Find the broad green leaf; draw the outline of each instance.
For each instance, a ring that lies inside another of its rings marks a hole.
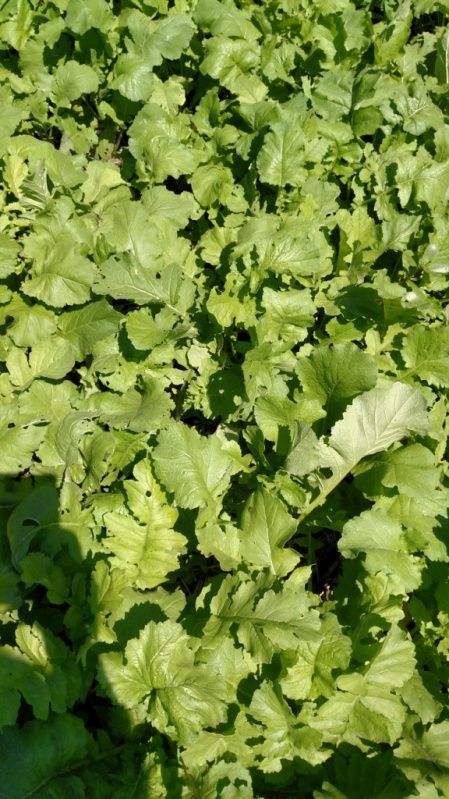
[[[305,163],[305,135],[301,125],[296,122],[283,122],[272,125],[272,129],[267,135],[264,144],[259,154],[257,164],[261,180],[266,183],[281,187],[286,185],[299,186],[306,176]]]
[[[312,97],[313,104],[318,113],[331,122],[335,122],[347,116],[351,110],[352,100],[352,86],[353,74],[351,71],[343,69],[337,69],[324,73],[326,74],[317,81]]]
[[[299,425],[297,428],[293,437],[292,447],[286,461],[286,469],[289,473],[300,477],[310,473],[318,467],[321,459],[319,442],[317,437],[310,425]]]
[[[10,544],[13,564],[16,568],[20,568],[20,563],[27,553],[34,538],[41,528],[56,522],[58,515],[58,494],[51,485],[37,487],[31,494],[18,504],[9,517],[7,528],[8,539]]]
[[[154,263],[160,258],[164,245],[162,235],[167,231],[158,229],[152,222],[142,203],[119,197],[116,201],[106,205],[99,220],[99,231],[105,238],[114,251],[120,252],[129,252],[138,259],[139,263]]]
[[[98,87],[99,81],[96,72],[89,66],[81,64],[74,60],[69,60],[64,64],[60,64],[55,71],[53,77],[53,81],[52,92],[54,100],[57,106],[70,107],[72,102],[84,94],[88,94],[94,92]]]
[[[99,419],[112,428],[121,429],[127,429],[137,433],[144,432],[149,433],[157,431],[169,416],[172,404],[168,395],[154,380],[145,381],[142,393],[132,388],[123,394],[115,394],[111,392],[103,392],[90,396],[89,407],[93,410],[98,411]]]
[[[449,724],[446,720],[432,725],[420,735],[415,737],[408,736],[402,741],[395,751],[395,756],[399,758],[406,758],[412,760],[421,760],[428,761],[434,766],[439,766],[445,769],[449,767],[449,760],[447,747],[447,743],[449,732]]]
[[[104,520],[108,534],[103,543],[104,549],[113,555],[111,563],[128,574],[128,579],[136,584],[139,589],[152,589],[166,580],[169,573],[177,569],[180,555],[185,552],[186,537],[173,529],[178,516],[177,511],[168,504],[165,496],[158,486],[147,461],[141,461],[134,469],[135,480],[126,480],[126,491],[130,508],[137,518],[123,512],[105,513]]]
[[[334,420],[337,417],[345,405],[355,396],[374,387],[377,379],[377,367],[373,358],[350,342],[345,344],[337,344],[332,347],[324,347],[316,348],[308,358],[299,360],[297,370],[301,383],[308,394],[320,401]]]
[[[378,653],[362,673],[355,671],[337,678],[337,692],[319,708],[312,726],[318,729],[326,739],[337,742],[344,741],[360,746],[361,740],[393,744],[400,737],[405,719],[405,708],[395,691],[403,686],[411,677],[415,667],[414,646],[397,626],[392,626],[379,649]]]
[[[138,638],[129,640],[123,656],[116,652],[107,653],[100,656],[99,677],[101,684],[114,701],[128,708],[141,704],[148,719],[157,728],[183,743],[192,739],[193,735],[203,727],[214,727],[226,718],[225,689],[217,672],[194,663],[194,653],[189,637],[179,624],[167,621],[162,623],[151,622],[145,626]]]
[[[137,311],[131,312],[127,315],[126,325],[127,335],[135,348],[141,350],[153,350],[160,344],[168,340],[172,341],[191,330],[185,327],[176,328],[177,316],[168,308],[164,308],[154,316],[148,308],[142,308]]]
[[[156,475],[168,492],[173,493],[177,502],[181,507],[190,508],[208,507],[212,509],[218,505],[220,498],[228,488],[231,477],[239,468],[224,446],[222,441],[215,435],[207,437],[201,436],[196,431],[181,423],[173,423],[159,434],[158,443],[153,452]]]
[[[110,296],[116,299],[130,300],[139,305],[147,305],[158,304],[166,306],[179,316],[184,316],[192,300],[192,284],[188,278],[184,278],[181,268],[175,264],[158,272],[158,261],[151,271],[142,265],[131,256],[125,255],[114,255],[101,266],[101,275],[94,284],[93,288],[96,293]]]
[[[9,334],[14,343],[19,347],[31,347],[36,345],[36,343],[49,338],[56,330],[57,321],[53,312],[40,305],[29,306],[24,303],[11,310],[11,314],[14,318],[14,322],[9,327]]]
[[[286,428],[293,431],[296,422],[300,421],[311,422],[321,418],[324,414],[317,400],[300,397],[293,401],[286,397],[268,393],[257,399],[254,409],[255,420],[267,440],[277,442],[278,438],[279,428]]]
[[[443,327],[426,328],[418,325],[407,330],[401,351],[407,370],[406,374],[433,385],[445,387],[449,384],[449,354],[449,330]]]
[[[332,252],[323,233],[318,230],[303,232],[300,229],[294,232],[290,230],[280,230],[262,251],[264,256],[261,262],[261,268],[270,270],[276,274],[290,274],[300,279],[308,277],[315,278],[328,274],[331,269],[330,259]]]
[[[104,549],[112,554],[111,563],[126,572],[130,581],[134,583],[140,589],[151,589],[165,581],[169,573],[177,569],[180,555],[183,553],[186,540],[183,535],[165,527],[155,525],[150,522],[145,526],[141,525],[127,515],[116,512],[105,515],[104,520],[108,534],[103,543]]]
[[[261,569],[266,568],[278,576],[284,576],[294,569],[299,560],[299,555],[283,545],[295,534],[297,522],[287,511],[282,502],[271,494],[265,489],[259,488],[248,500],[245,505],[240,523],[242,531],[240,549],[241,555],[245,561]]]
[[[399,55],[409,36],[413,16],[409,0],[399,3],[397,12],[393,17],[388,25],[382,25],[383,29],[375,40],[375,46],[376,62],[382,65],[387,64]]]
[[[90,299],[91,291],[97,272],[95,265],[88,258],[72,252],[72,239],[60,237],[51,254],[42,265],[36,267],[30,278],[23,282],[23,292],[29,296],[33,297],[51,307],[59,308],[71,305],[81,305]]]
[[[62,378],[71,370],[75,363],[76,352],[70,342],[59,336],[52,336],[38,342],[31,350],[28,357],[22,349],[12,349],[6,361],[12,384],[19,389],[26,389],[34,379],[43,378],[58,380]]]
[[[341,420],[334,425],[328,443],[343,460],[344,468],[350,464],[350,468],[363,458],[386,449],[393,443],[403,438],[411,432],[425,433],[427,429],[426,403],[423,396],[419,391],[400,383],[394,383],[384,387],[375,388],[357,397],[348,407]]]
[[[327,447],[321,450],[321,465],[330,467],[334,474],[325,483],[320,493],[302,513],[301,520],[325,501],[326,498],[348,473],[364,458],[387,449],[390,445],[400,440],[412,432],[425,433],[428,428],[425,399],[420,391],[404,384],[397,382],[386,386],[375,388],[357,396],[347,408],[343,416],[332,428]]]
[[[189,774],[189,783],[185,790],[186,799],[194,799],[201,790],[202,799],[228,799],[253,799],[252,781],[250,772],[238,762],[229,762],[222,760],[202,770],[199,774]]]
[[[155,46],[159,51],[162,57],[171,60],[178,59],[191,40],[195,27],[190,17],[182,14],[173,14],[158,23],[155,35]]]
[[[20,251],[19,244],[2,232],[0,235],[0,279],[4,279],[15,270],[17,263],[17,258]]]
[[[401,696],[408,706],[416,713],[417,713],[424,724],[434,721],[440,714],[442,707],[440,703],[435,700],[430,692],[426,688],[417,670],[401,690]]]
[[[144,56],[127,53],[122,55],[118,58],[114,68],[114,78],[112,82],[112,88],[117,90],[127,99],[135,102],[148,100],[151,95],[153,83],[153,72],[152,65]]]
[[[447,495],[443,493],[432,492],[431,496],[424,502],[422,493],[418,499],[402,494],[397,495],[388,506],[388,514],[399,522],[407,531],[407,538],[414,550],[424,552],[429,560],[445,561],[449,560],[449,554],[440,534],[440,521],[446,515],[447,501]]]
[[[344,557],[354,557],[360,553],[365,553],[364,564],[367,571],[374,575],[379,572],[393,575],[398,579],[404,593],[408,593],[418,587],[421,582],[419,561],[408,552],[407,542],[401,525],[381,510],[373,509],[362,513],[359,517],[355,517],[345,524],[338,546]]]
[[[250,714],[261,726],[264,733],[264,743],[255,744],[255,751],[260,758],[262,771],[269,773],[281,771],[282,761],[293,759],[297,757],[315,766],[325,761],[329,754],[321,748],[321,737],[319,733],[297,722],[295,716],[288,705],[276,692],[270,685],[265,682],[254,693],[249,709]]]
[[[20,693],[12,688],[9,680],[4,680],[2,687],[0,690],[0,730],[4,727],[13,727],[16,723],[21,701]]]
[[[207,557],[213,556],[219,563],[223,571],[232,571],[240,565],[242,556],[241,553],[241,544],[239,530],[229,522],[224,524],[207,524],[196,529],[196,535],[198,542],[198,548],[201,553]]]
[[[208,165],[199,166],[191,176],[191,185],[194,196],[198,203],[203,207],[207,207],[212,206],[216,203],[226,204],[231,194],[233,186],[233,181],[232,174],[230,169],[222,165],[206,164]]]
[[[164,222],[168,222],[176,227],[177,229],[186,227],[190,219],[196,219],[199,214],[199,207],[191,193],[184,191],[179,194],[169,191],[163,186],[155,186],[146,190],[142,196],[142,202],[154,223],[163,225]]]
[[[384,488],[397,488],[400,493],[415,498],[419,500],[423,493],[431,496],[439,483],[439,472],[435,464],[435,457],[431,450],[419,444],[414,444],[380,454],[366,463],[366,470],[356,477],[356,484],[369,496],[381,496]]]
[[[87,164],[86,170],[87,176],[81,188],[86,202],[90,203],[97,200],[110,189],[123,184],[123,180],[118,169],[115,165],[98,161],[92,161]]]
[[[59,328],[63,335],[76,349],[79,357],[82,358],[91,353],[95,343],[100,340],[109,336],[117,331],[122,316],[116,311],[104,300],[90,303],[79,310],[66,312],[59,316]]]
[[[0,445],[2,454],[1,473],[5,475],[18,475],[27,469],[32,465],[34,453],[37,451],[45,435],[45,429],[34,421],[15,424],[13,421],[3,420],[0,423]]]
[[[78,797],[83,789],[82,783],[77,774],[77,769],[87,758],[93,742],[81,719],[73,715],[53,715],[45,722],[34,720],[26,722],[24,726],[5,730],[0,736],[2,759],[0,767],[1,791],[5,799],[23,799],[27,796],[34,796],[38,799],[51,796],[58,799],[70,796]]]
[[[206,56],[199,67],[203,75],[210,75],[217,80],[231,92],[238,96],[241,102],[253,103],[262,101],[267,92],[267,88],[263,81],[255,74],[260,58],[259,47],[255,41],[249,41],[242,39],[231,39],[217,36],[205,41]]]
[[[182,116],[174,117],[154,103],[147,103],[137,115],[129,129],[129,147],[132,154],[139,162],[140,170],[147,174],[152,183],[162,183],[169,176],[175,178],[191,174],[202,159],[200,150],[196,150],[191,140],[191,132]],[[147,135],[150,128],[151,136]]]
[[[215,36],[223,36],[233,38],[243,38],[248,40],[260,38],[260,32],[249,20],[247,15],[243,9],[236,8],[234,4],[227,4],[213,0],[199,0],[195,7],[194,19],[199,26],[208,30]]]
[[[308,328],[312,326],[315,311],[315,307],[309,290],[297,291],[298,290],[276,291],[270,288],[264,288],[262,304],[265,310],[263,317],[258,322],[258,340],[275,340],[279,337],[286,341],[297,342],[306,338]]]
[[[35,718],[48,719],[50,707],[55,712],[62,713],[78,698],[79,678],[76,665],[70,662],[69,651],[50,631],[36,624],[31,627],[21,624],[16,629],[16,647],[6,645],[0,649],[0,670],[2,674],[2,684],[6,684],[12,692],[20,692],[28,704],[32,706]]]
[[[325,618],[321,629],[322,637],[319,642],[299,642],[293,657],[285,656],[284,661],[287,667],[280,681],[283,694],[287,697],[296,701],[307,699],[315,699],[320,696],[330,697],[333,693],[334,687],[334,678],[332,672],[339,670],[343,671],[348,667],[351,653],[351,641],[347,636],[343,635],[335,616],[330,615]]]
[[[46,588],[49,601],[56,605],[60,605],[69,599],[69,583],[66,578],[62,569],[52,561],[50,557],[40,552],[33,552],[26,555],[21,562],[21,576],[24,583],[29,586],[39,585]]]
[[[229,576],[224,579],[217,592],[209,597],[210,586],[203,591],[198,600],[197,605],[199,615],[205,602],[210,603],[210,617],[204,625],[200,614],[201,630],[204,636],[203,646],[213,648],[228,634],[233,625],[237,625],[237,635],[239,641],[257,663],[269,662],[275,651],[295,649],[299,640],[318,640],[319,619],[317,612],[310,609],[310,601],[303,587],[296,588],[287,584],[275,591],[271,588],[272,578],[260,572],[254,579],[249,579],[239,572],[236,576]]]
[[[69,0],[67,7],[65,19],[66,26],[75,33],[82,35],[92,28],[96,28],[102,30],[106,29],[111,20],[110,10],[105,0]]]

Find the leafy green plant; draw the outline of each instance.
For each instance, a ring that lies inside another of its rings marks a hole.
[[[447,7],[445,0],[123,0],[7,0],[0,7],[0,158],[2,174],[0,216],[0,411],[2,532],[0,538],[0,799],[177,799],[276,797],[311,799],[435,799],[449,795],[449,669],[447,408],[449,380],[448,286],[449,94]]]

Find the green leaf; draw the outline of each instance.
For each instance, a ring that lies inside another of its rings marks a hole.
[[[166,18],[159,21],[154,36],[154,44],[152,40],[149,47],[157,49],[161,57],[171,60],[180,58],[182,53],[188,46],[194,32],[195,27],[190,17],[182,14],[172,14]],[[156,63],[160,63],[159,59]]]
[[[52,252],[43,264],[35,267],[30,278],[24,281],[22,288],[25,294],[35,298],[49,306],[59,308],[71,305],[81,305],[90,299],[91,291],[97,272],[95,265],[88,259],[73,252],[73,244],[70,238],[62,238],[56,244]]]
[[[261,569],[266,568],[278,576],[284,576],[294,569],[299,560],[299,555],[293,551],[283,546],[295,533],[297,525],[296,520],[289,514],[281,501],[269,494],[267,490],[259,488],[246,502],[240,523],[242,532],[240,549],[241,555],[245,561]]]
[[[395,383],[388,386],[376,388],[357,397],[347,409],[342,419],[334,425],[328,443],[343,459],[344,463],[354,465],[363,458],[386,449],[393,443],[401,439],[412,431],[422,433],[426,432],[427,426],[426,405],[422,393],[401,383]]]
[[[125,255],[114,255],[101,266],[101,275],[94,284],[93,288],[96,293],[107,295],[116,299],[123,299],[130,300],[139,305],[156,304],[165,305],[179,316],[184,316],[192,300],[192,285],[188,278],[184,278],[181,268],[175,264],[166,268],[159,272],[157,268],[151,271],[142,265],[131,256]]]
[[[325,483],[320,493],[303,511],[300,521],[325,501],[328,495],[355,466],[364,458],[386,449],[412,432],[425,433],[428,428],[425,399],[420,391],[404,384],[397,382],[386,386],[375,388],[360,395],[348,406],[342,418],[333,426],[327,447],[321,449],[321,465],[330,467],[334,473]]]
[[[2,454],[1,473],[5,475],[18,475],[22,472],[30,467],[33,461],[33,455],[39,447],[45,435],[45,430],[38,423],[30,422],[20,422],[16,424],[11,420],[0,420],[0,445]]]
[[[70,342],[58,336],[52,336],[39,342],[31,348],[28,358],[23,350],[13,349],[8,356],[6,363],[12,383],[16,388],[26,389],[34,379],[43,378],[58,380],[62,378],[71,370],[75,363],[75,351]]]
[[[231,195],[233,184],[232,172],[229,168],[219,164],[208,164],[203,166],[199,166],[191,176],[191,185],[194,196],[198,203],[203,207],[213,206],[216,202],[226,204]]]
[[[204,636],[203,646],[212,649],[228,634],[230,629],[236,624],[238,640],[257,663],[270,662],[275,651],[295,649],[299,640],[318,640],[319,617],[316,611],[310,610],[310,600],[305,591],[303,585],[285,584],[272,589],[272,578],[261,572],[251,580],[241,572],[234,576],[229,576],[224,579],[216,593],[209,597],[210,585],[203,591],[198,600],[197,607],[199,612],[206,602],[210,612],[210,619],[204,624],[200,615],[201,630]]]
[[[263,146],[258,156],[257,165],[261,180],[266,183],[280,187],[288,185],[300,186],[306,175],[305,164],[306,158],[304,150],[305,146],[305,134],[299,122],[282,122],[274,124],[271,131],[267,135]]]
[[[17,262],[17,257],[20,251],[19,245],[12,239],[3,233],[0,233],[0,279],[4,279],[9,275],[14,272]]]
[[[59,328],[63,335],[76,349],[79,358],[83,358],[93,351],[95,343],[117,332],[121,316],[111,305],[104,300],[100,300],[88,304],[80,310],[66,312],[59,316]]]
[[[151,95],[153,84],[153,73],[152,64],[140,55],[136,55],[128,53],[119,57],[116,62],[114,69],[114,78],[112,82],[112,88],[116,89],[125,97],[133,102],[144,101],[149,99]]]
[[[33,539],[41,528],[53,523],[57,520],[58,510],[58,494],[52,486],[40,486],[14,508],[8,520],[7,532],[12,554],[12,562],[16,568],[20,568],[20,563],[27,553]]]
[[[162,183],[169,175],[176,179],[185,174],[191,174],[200,161],[202,153],[194,148],[191,133],[183,117],[174,117],[155,104],[148,102],[137,115],[129,129],[129,146],[131,154],[139,161],[139,169],[147,174],[152,183]],[[151,136],[147,135],[150,128]]]
[[[295,716],[286,702],[278,696],[275,690],[265,682],[254,693],[249,709],[251,715],[261,725],[264,735],[263,743],[255,744],[255,754],[262,759],[260,766],[263,771],[269,773],[281,771],[282,761],[299,758],[315,766],[326,760],[328,756],[326,751],[320,750],[321,742],[321,737],[319,733],[297,722]]]
[[[198,548],[201,553],[207,557],[212,555],[219,563],[223,571],[232,571],[241,563],[241,548],[239,530],[229,522],[221,525],[217,524],[207,524],[196,529],[196,535],[198,542]]]
[[[407,331],[401,351],[407,370],[407,375],[413,375],[418,379],[437,386],[447,387],[449,383],[449,357],[448,353],[449,347],[449,330],[440,327],[426,328],[420,325],[416,325]]]
[[[10,309],[15,321],[9,326],[9,334],[15,345],[19,347],[31,347],[37,343],[50,337],[56,330],[57,322],[54,313],[39,305],[35,305],[31,307],[23,303],[16,308]]]
[[[116,512],[106,514],[104,520],[108,535],[103,543],[105,550],[112,554],[111,563],[127,573],[130,581],[134,583],[140,589],[151,589],[162,583],[167,579],[167,575],[177,569],[179,558],[183,551],[186,540],[183,535],[172,530],[151,525],[143,526],[128,516],[121,513]]]
[[[122,429],[127,429],[138,433],[143,432],[149,433],[158,431],[168,417],[172,406],[170,399],[164,390],[158,385],[155,379],[145,381],[142,393],[132,388],[122,394],[113,394],[112,392],[100,393],[91,396],[89,403],[90,409],[99,411],[99,419],[113,428]]]
[[[253,103],[262,101],[267,92],[267,87],[259,77],[251,71],[257,68],[260,56],[259,47],[256,42],[242,39],[231,39],[218,36],[206,40],[205,45],[206,55],[199,68],[204,75],[209,75],[218,80],[231,92],[236,94],[241,102]]]
[[[222,3],[217,0],[199,0],[195,8],[194,19],[199,26],[208,30],[215,36],[223,36],[233,38],[241,38],[249,40],[260,38],[260,31],[251,23],[245,10],[236,8],[234,4],[226,4]]]
[[[344,671],[348,667],[352,648],[350,639],[343,634],[335,616],[329,615],[324,620],[321,630],[322,636],[320,641],[314,642],[299,642],[293,657],[285,656],[284,661],[287,667],[280,681],[283,694],[287,697],[296,701],[307,699],[315,699],[320,696],[330,697],[333,693],[334,687],[334,678],[332,672],[336,670]]]
[[[0,669],[2,673],[2,684],[9,685],[10,689],[21,693],[29,705],[33,707],[35,717],[44,720],[48,718],[50,707],[54,712],[62,713],[77,699],[80,682],[76,664],[70,663],[69,650],[50,631],[35,623],[32,628],[20,623],[16,630],[17,647],[5,646],[0,649]]]
[[[319,708],[312,726],[318,729],[326,739],[337,742],[345,741],[361,747],[361,740],[393,744],[400,737],[405,719],[405,709],[395,691],[403,686],[411,677],[415,667],[414,646],[397,626],[392,626],[379,649],[378,653],[363,672],[355,672],[337,677],[337,692]]]
[[[87,164],[86,170],[87,176],[81,187],[85,200],[88,204],[97,200],[110,189],[123,184],[123,180],[117,167],[112,164],[99,161],[92,161]]]
[[[106,29],[111,20],[110,11],[106,0],[69,0],[67,7],[65,19],[66,26],[75,33],[82,35],[92,28],[102,30]]]
[[[137,311],[129,313],[127,316],[126,328],[128,336],[134,347],[140,350],[152,350],[160,344],[168,339],[175,339],[177,335],[174,329],[177,320],[176,316],[169,308],[165,308],[153,317],[149,309],[143,308]]]
[[[60,799],[69,796],[81,796],[82,784],[76,774],[79,767],[87,758],[92,741],[80,718],[68,715],[53,715],[44,723],[37,720],[29,721],[21,728],[15,728],[4,731],[0,736],[0,743],[2,750],[2,762],[0,766],[1,787],[0,796],[5,799],[23,799],[28,796],[34,796],[38,799],[51,796]],[[74,776],[69,775],[74,771]]]
[[[439,482],[439,473],[435,463],[435,457],[431,450],[419,444],[412,444],[377,456],[366,464],[366,470],[356,476],[356,483],[366,495],[374,497],[383,495],[383,488],[397,488],[401,493],[419,500],[423,493],[430,496],[434,492]]]
[[[262,304],[265,310],[264,315],[258,320],[258,336],[259,340],[275,341],[278,337],[289,342],[298,342],[306,338],[308,329],[313,324],[315,308],[310,291],[306,290],[300,291],[296,290],[276,291],[270,288],[264,288]]]
[[[99,680],[112,699],[130,709],[142,703],[146,715],[154,726],[183,743],[192,739],[194,733],[205,727],[213,727],[226,719],[226,706],[224,702],[225,690],[219,675],[203,665],[194,665],[194,654],[189,637],[179,624],[168,621],[160,623],[151,622],[144,627],[138,638],[130,640],[123,655],[113,652],[100,655]]]
[[[84,94],[88,94],[96,91],[99,84],[99,80],[95,71],[87,65],[81,64],[74,60],[69,60],[64,64],[60,64],[53,73],[53,78],[52,95],[57,106],[69,108],[72,102]]]
[[[413,16],[409,0],[399,3],[397,11],[388,25],[384,25],[380,35],[375,38],[375,45],[376,63],[383,65],[389,63],[397,56],[398,56],[408,39]]]
[[[449,768],[449,759],[447,751],[447,738],[449,734],[449,722],[444,721],[433,724],[420,735],[415,737],[407,736],[395,750],[395,756],[399,758],[406,758],[412,760],[424,760],[435,766],[439,766],[445,769]]]
[[[404,593],[408,593],[416,589],[421,582],[419,561],[408,552],[407,542],[400,524],[379,509],[374,509],[365,512],[345,524],[338,546],[344,557],[354,557],[361,552],[365,554],[364,563],[366,570],[373,575],[379,572],[393,575],[397,578]]]
[[[111,563],[122,571],[127,573],[130,583],[135,583],[139,589],[151,589],[165,581],[169,573],[177,569],[180,555],[184,553],[187,539],[173,528],[178,516],[177,511],[168,504],[165,496],[158,486],[146,461],[141,461],[134,469],[135,480],[125,482],[129,505],[137,519],[125,512],[112,512],[104,514],[104,521],[108,534],[103,543],[104,549],[112,554]]]
[[[318,402],[314,399],[305,399],[301,396],[295,403],[287,397],[268,393],[257,399],[254,409],[255,419],[265,438],[270,441],[277,442],[280,427],[288,428],[292,432],[296,422],[301,420],[311,422],[321,418],[324,414]]]
[[[350,113],[352,102],[352,88],[353,74],[351,71],[339,68],[328,72],[324,76],[319,78],[312,94],[313,104],[318,113],[323,116],[326,120],[333,122],[345,117]]]
[[[153,452],[156,475],[167,490],[173,493],[178,504],[183,508],[217,507],[220,498],[227,490],[232,475],[239,471],[239,467],[228,452],[223,441],[216,435],[205,437],[201,436],[194,430],[181,423],[173,423],[159,434],[158,443]]]
[[[336,419],[350,399],[374,387],[377,380],[377,367],[373,358],[351,343],[333,345],[332,347],[317,347],[308,358],[300,358],[298,363],[297,372],[305,391],[324,405],[332,421]]]

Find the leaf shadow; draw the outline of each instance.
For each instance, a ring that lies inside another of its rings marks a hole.
[[[0,799],[19,799],[51,795],[58,799],[70,796],[93,795],[92,773],[95,777],[97,795],[106,795],[113,790],[128,791],[146,772],[145,760],[150,756],[159,761],[161,779],[174,788],[172,795],[177,798],[179,778],[170,772],[177,768],[165,750],[166,743],[150,725],[130,726],[127,709],[103,699],[97,688],[95,674],[96,646],[90,647],[85,658],[80,654],[96,620],[91,605],[93,580],[92,573],[98,559],[84,550],[83,519],[77,529],[60,504],[60,494],[53,475],[32,476],[27,472],[20,475],[0,474],[0,745]],[[130,610],[117,626],[118,642],[131,637],[149,620],[162,613],[152,602],[144,602]],[[122,767],[118,765],[118,752],[123,759],[125,776],[121,775]]]

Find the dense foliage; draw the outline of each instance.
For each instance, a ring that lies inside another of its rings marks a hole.
[[[295,799],[435,799],[449,796],[449,662],[447,410],[449,379],[449,39],[446,0],[173,0],[5,0],[0,7],[0,152],[2,175],[0,218],[1,405],[0,672],[0,799],[249,799],[256,796]]]

